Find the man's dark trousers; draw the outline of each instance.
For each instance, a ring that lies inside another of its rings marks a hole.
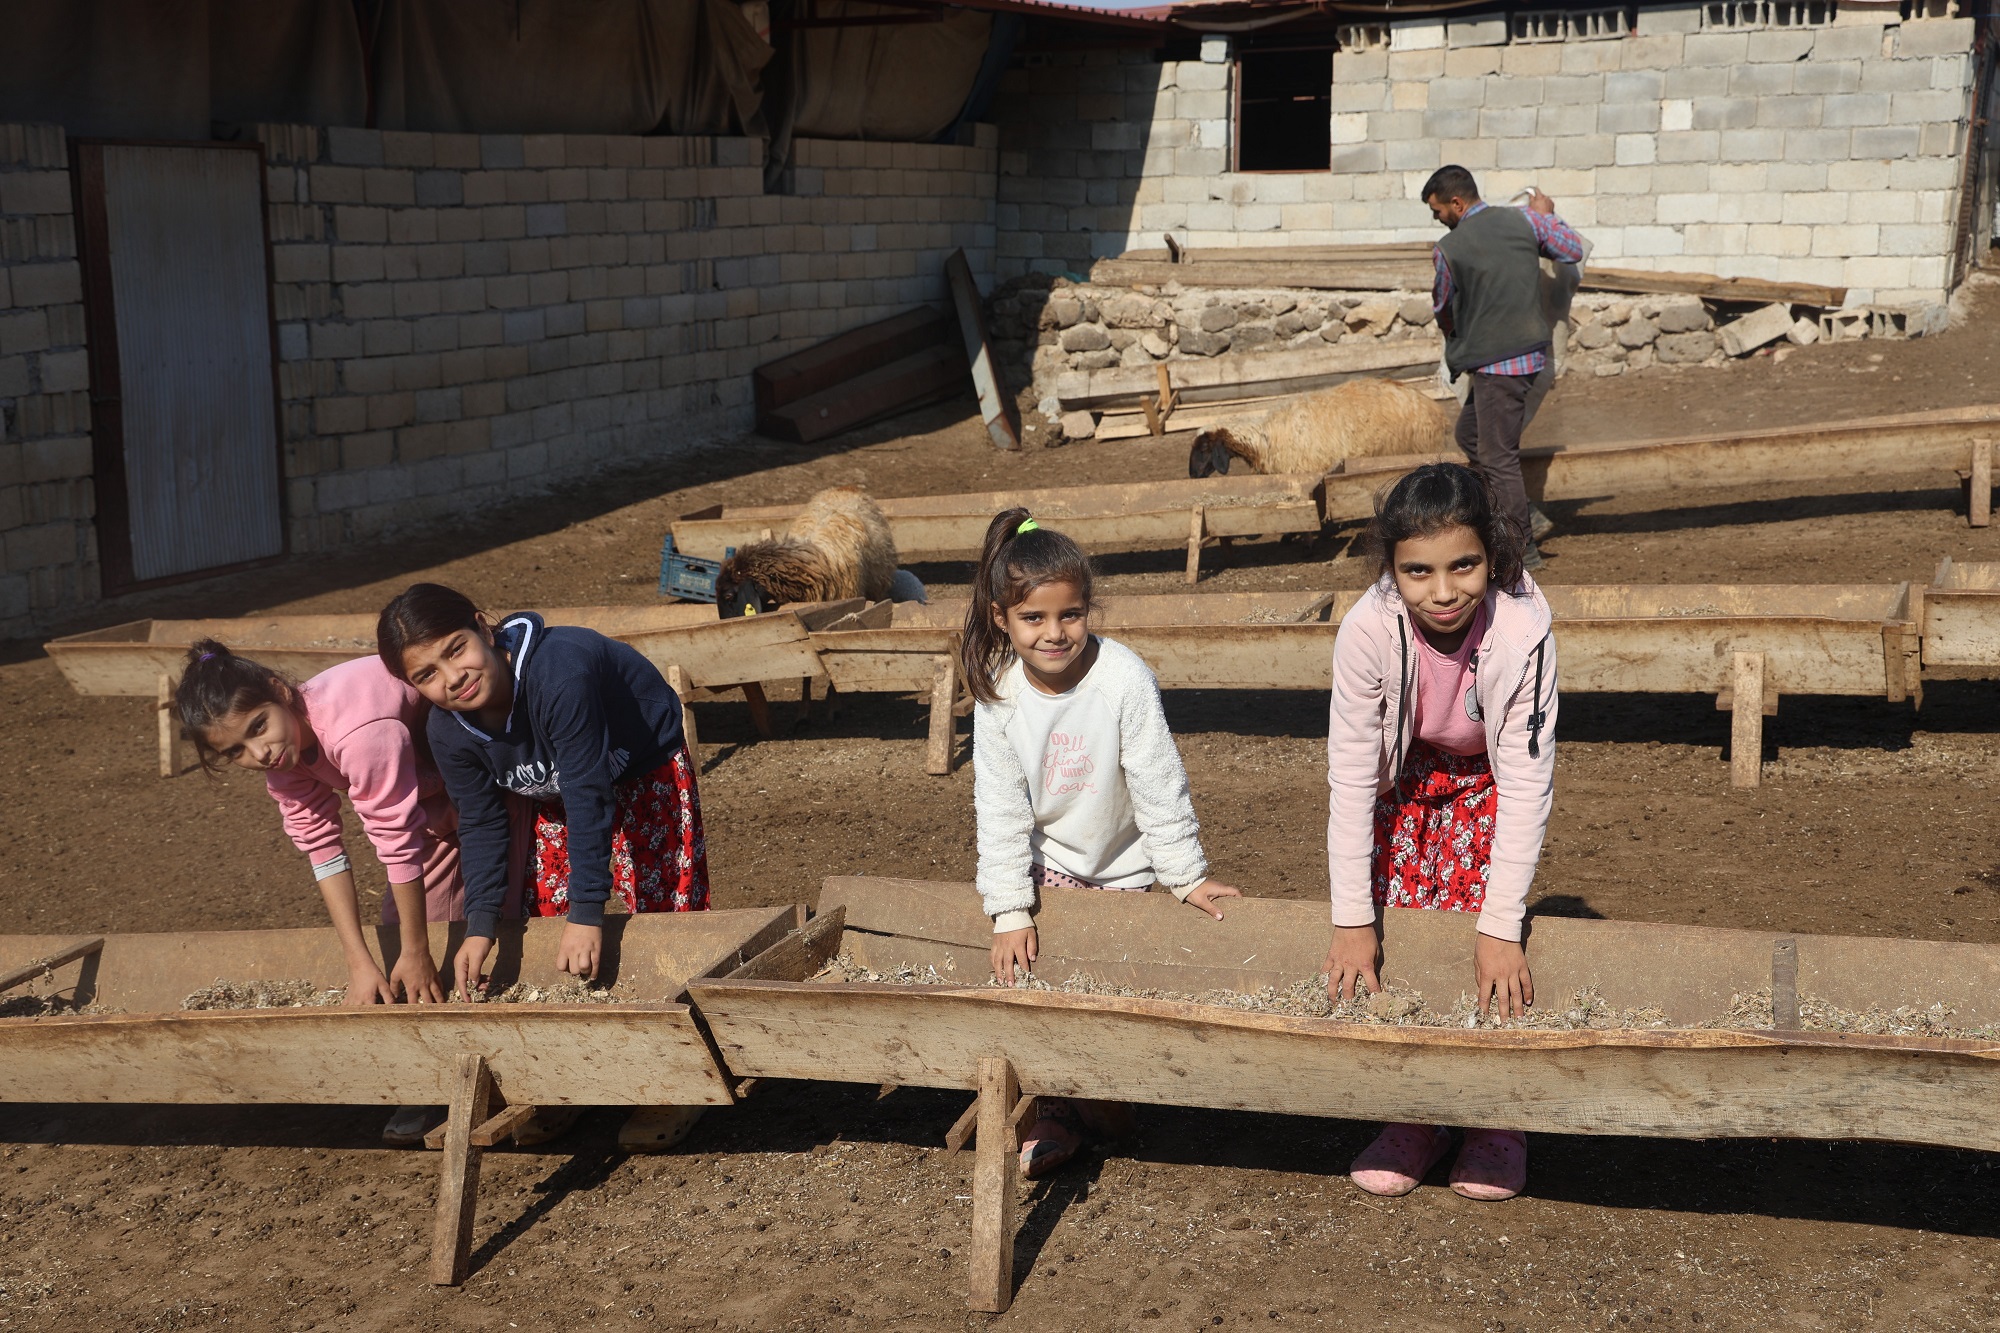
[[[1484,478],[1499,509],[1515,519],[1524,540],[1529,534],[1529,502],[1522,475],[1519,453],[1527,396],[1534,377],[1475,372],[1471,374],[1472,389],[1455,425],[1455,440],[1471,464]]]

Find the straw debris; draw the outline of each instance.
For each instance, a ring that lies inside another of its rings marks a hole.
[[[345,987],[324,988],[309,980],[257,980],[238,982],[218,978],[214,983],[187,996],[180,1005],[183,1011],[267,1009],[328,1007],[341,1004],[345,996]]]

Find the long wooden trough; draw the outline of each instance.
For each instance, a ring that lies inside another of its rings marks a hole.
[[[991,926],[971,885],[876,879],[828,879],[820,903],[821,920],[845,913],[838,949],[870,971],[932,967],[954,984],[894,985],[710,979],[689,989],[734,1074],[964,1089],[978,1092],[970,1305],[1003,1311],[1011,1300],[1016,1136],[1036,1094],[1288,1114],[1458,1124],[1474,1104],[1485,1126],[1555,1133],[1878,1140],[2000,1150],[2000,1041],[1854,1035],[1797,1029],[1800,996],[1852,1011],[1944,1005],[1962,1030],[2000,1023],[2000,947],[1547,918],[1532,918],[1528,949],[1542,1006],[1566,1005],[1588,990],[1614,1011],[1658,1008],[1664,1027],[1535,1031],[1380,1025],[1242,1011],[1219,1004],[988,986]],[[1162,896],[1043,890],[1037,975],[1054,986],[1084,974],[1102,985],[1181,992],[1279,990],[1318,974],[1329,937],[1324,903],[1244,899],[1218,924]],[[1413,989],[1444,1011],[1471,990],[1474,917],[1390,908],[1384,927],[1386,984]],[[1769,987],[1775,994],[1774,1029],[1713,1027],[1736,998]]]
[[[40,993],[120,1011],[99,1016],[0,1018],[0,1102],[267,1103],[450,1106],[431,1270],[434,1281],[456,1283],[466,1274],[480,1148],[499,1141],[498,1097],[516,1110],[538,1106],[721,1106],[734,1102],[736,1081],[718,1060],[684,993],[690,978],[731,973],[778,950],[804,920],[803,908],[788,907],[607,918],[603,978],[630,998],[607,1004],[467,1004],[183,1012],[182,998],[219,980],[307,980],[325,988],[344,984],[348,972],[334,934],[327,929],[110,935],[94,941],[50,936],[0,936],[0,987],[31,985]],[[551,984],[561,920],[504,923],[492,975],[494,993],[516,981]],[[457,932],[434,924],[431,945],[448,976]],[[377,932],[385,971],[400,952],[396,930]],[[67,957],[47,970],[37,963]]]
[[[1561,688],[1566,692],[1711,693],[1733,714],[1732,769],[1738,785],[1757,785],[1761,762],[1763,717],[1775,713],[1781,694],[1874,695],[1901,701],[1919,687],[1918,645],[1908,584],[1877,585],[1557,585],[1543,588],[1556,618]],[[1332,645],[1340,620],[1361,596],[1360,592],[1108,597],[1094,625],[1145,658],[1165,689],[1330,690]],[[925,605],[878,603],[812,634],[827,679],[841,691],[928,692],[931,699],[930,772],[950,771],[955,717],[967,712],[953,650],[965,612],[964,601],[938,600]]]
[[[1970,517],[1976,527],[1986,524],[1991,494],[1991,440],[2000,434],[2000,404],[1812,425],[1608,445],[1530,446],[1520,452],[1529,497],[1540,501],[1585,500],[1699,488],[1824,482],[1830,478],[1877,478],[1931,471],[1973,478]],[[1413,467],[1434,460],[1463,461],[1456,450],[1427,455],[1354,461],[1326,478],[1320,493],[1326,522],[1361,520],[1372,517],[1376,495]]]
[[[183,768],[178,731],[165,708],[190,644],[211,637],[300,681],[337,664],[376,652],[374,615],[336,614],[193,620],[141,620],[53,640],[44,647],[79,695],[154,697],[160,702],[161,776],[172,776]],[[752,618],[718,619],[714,605],[670,603],[644,605],[553,608],[542,613],[549,624],[583,626],[629,643],[668,673],[687,703],[717,698],[725,691],[741,691],[761,731],[769,733],[761,682],[820,678],[808,628],[859,607],[861,602],[824,604]]]
[[[1957,563],[1947,557],[1940,562],[1931,585],[1921,591],[1921,620],[1924,666],[1967,669],[1955,674],[1985,674],[1978,669],[1993,669],[2000,675],[2000,563]]]
[[[1096,552],[1188,543],[1188,581],[1195,581],[1202,543],[1215,539],[1319,531],[1322,523],[1314,476],[1281,475],[1227,477],[958,494],[878,500],[903,560],[976,556],[995,514],[1019,505]],[[781,532],[802,505],[748,507],[716,506],[682,516],[670,525],[676,550],[718,560],[726,548],[746,545],[771,532]]]

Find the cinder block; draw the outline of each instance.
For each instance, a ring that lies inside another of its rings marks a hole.
[[[1852,155],[1853,140],[1856,134],[1872,134],[1881,132],[1865,130],[1857,132],[1843,128],[1833,129],[1822,128],[1818,129],[1789,129],[1784,131],[1785,159],[1795,162],[1827,162],[1845,160]],[[1913,144],[1915,135],[1913,129],[1911,136]]]
[[[1793,90],[1795,94],[1834,94],[1876,89],[1867,86],[1869,71],[1892,68],[1893,62],[1870,61],[1865,64],[1857,60],[1834,61],[1815,58],[1800,63],[1793,69]]]
[[[1657,158],[1657,146],[1655,136],[1650,134],[1619,134],[1615,141],[1615,161],[1617,166],[1641,166],[1653,164]]]
[[[1478,132],[1480,112],[1470,108],[1429,109],[1423,113],[1421,133],[1425,136],[1437,140],[1474,137]],[[1335,142],[1359,142],[1366,138],[1365,125],[1361,134],[1351,139],[1343,139],[1336,133]]]
[[[1900,92],[1891,95],[1891,123],[1901,126],[1914,126],[1930,123],[1955,121],[1965,114],[1968,98],[1962,90],[1932,91]]]
[[[1811,29],[1792,29],[1774,28],[1750,32],[1746,57],[1753,63],[1781,63],[1789,66],[1805,59],[1814,49],[1815,31]]]
[[[1447,140],[1440,143],[1440,154],[1444,162],[1457,164],[1475,172],[1491,169],[1497,164],[1497,141],[1491,138],[1481,137],[1467,140]],[[1364,182],[1355,182],[1355,197],[1362,197],[1361,192]]]
[[[1388,77],[1387,50],[1339,51],[1333,55],[1333,79],[1336,84],[1351,83],[1379,84]],[[1183,79],[1191,66],[1184,64],[1181,68]],[[1223,82],[1213,85],[1217,87],[1226,86],[1226,74]]]
[[[1527,106],[1504,109],[1483,109],[1480,114],[1481,135],[1497,138],[1520,137],[1534,134],[1538,116],[1536,108]]]
[[[1756,114],[1755,124],[1760,127],[1775,129],[1802,129],[1819,128],[1822,123],[1824,99],[1816,95],[1808,96],[1796,94],[1786,96],[1777,96],[1755,99]]]
[[[1552,168],[1555,161],[1555,141],[1546,137],[1505,138],[1499,142],[1497,152],[1497,166],[1504,170]]]
[[[1379,172],[1386,169],[1386,158],[1381,145],[1357,145],[1338,148],[1331,153],[1329,169],[1336,172],[1350,173],[1361,172]]]
[[[1597,108],[1597,132],[1620,135],[1653,134],[1660,130],[1662,108],[1659,100],[1629,103],[1605,103]]]
[[[51,345],[48,314],[45,310],[37,309],[9,315],[0,315],[0,355],[9,356],[43,351]]]
[[[1895,124],[1884,126],[1859,128],[1852,131],[1851,156],[1855,158],[1890,159],[1915,157],[1920,147],[1920,128],[1913,124]]]
[[[1713,215],[1717,221],[1728,223],[1759,224],[1780,222],[1782,218],[1782,196],[1764,189],[1717,194],[1717,207]]]
[[[1603,74],[1624,68],[1624,41],[1571,41],[1562,44],[1559,71],[1562,75],[1578,75]]]
[[[1929,62],[1932,72],[1930,87],[1937,90],[1965,90],[1971,85],[1972,62],[1969,55],[1936,56]]]
[[[1612,165],[1615,161],[1615,137],[1609,135],[1591,134],[1564,138],[1556,142],[1556,167],[1570,169],[1587,169]]]
[[[1814,193],[1788,193],[1783,196],[1782,222],[1789,225],[1837,225],[1847,222],[1849,197],[1845,192],[1823,191]]]
[[[1891,162],[1891,188],[1923,191],[1932,190],[1954,190],[1957,184],[1960,164],[1950,158],[1917,158]]]
[[[1665,70],[1664,92],[1667,97],[1694,99],[1725,96],[1728,88],[1729,69],[1721,67],[1678,67]]]
[[[1826,96],[1823,100],[1821,124],[1826,127],[1845,127],[1879,126],[1887,123],[1890,113],[1890,95],[1885,93],[1856,93]]]
[[[1509,45],[1502,53],[1501,74],[1519,78],[1555,76],[1561,72],[1561,45],[1554,43],[1535,43],[1529,44]]]
[[[360,204],[364,202],[364,169],[348,166],[314,165],[308,169],[308,188],[312,202],[322,204]],[[10,177],[0,176],[0,211],[13,212],[20,211],[5,201],[4,192]]]
[[[1789,65],[1741,65],[1731,69],[1728,84],[1728,95],[1736,97],[1764,97],[1785,95],[1793,91],[1793,67]]]
[[[11,304],[22,307],[44,306],[74,303],[83,300],[79,267],[74,260],[53,263],[35,263],[16,266],[10,270],[12,295]]]
[[[1390,23],[1390,51],[1395,52],[1442,49],[1447,45],[1445,23],[1439,19],[1396,20]]]
[[[1828,164],[1827,189],[1873,195],[1889,190],[1889,165],[1885,160],[1857,160]],[[1875,218],[1863,218],[1856,216],[1857,221],[1886,221],[1903,219]],[[1914,220],[1915,196],[1905,196],[1914,214],[1909,220]]]
[[[1690,194],[1660,194],[1656,201],[1656,220],[1665,224],[1695,224],[1715,221],[1719,215],[1720,199],[1715,193],[1694,193]]]
[[[1884,27],[1880,22],[1860,22],[1816,30],[1812,61],[1816,63],[1849,60],[1867,61],[1880,59],[1883,51]]]
[[[1681,59],[1684,64],[1735,67],[1747,64],[1749,35],[1745,32],[1712,31],[1690,34],[1683,39]]]
[[[375,130],[343,127],[326,127],[323,132],[328,156],[333,163],[346,166],[379,167],[384,164],[384,150],[381,132]]]
[[[1715,258],[1743,256],[1747,248],[1747,225],[1739,223],[1718,223],[1707,222],[1683,226],[1684,254]]]
[[[1823,163],[1810,163],[1773,160],[1768,164],[1767,188],[1783,193],[1807,193],[1827,189],[1829,167]]]
[[[1684,244],[1681,232],[1671,227],[1649,226],[1631,226],[1624,230],[1624,254],[1629,257],[1658,257],[1677,256],[1684,253]]]
[[[1922,19],[1903,23],[1898,29],[1895,41],[1896,56],[1905,59],[1968,52],[1972,47],[1975,19],[1968,17],[1957,19]]]
[[[1443,48],[1424,50],[1391,50],[1388,61],[1388,76],[1393,81],[1416,80],[1427,80],[1442,77],[1444,73],[1445,55]]]
[[[1688,102],[1689,123],[1681,127],[1702,130],[1735,130],[1752,128],[1758,123],[1759,99],[1743,97],[1724,97]],[[1673,128],[1663,122],[1662,129]]]
[[[1687,131],[1674,133],[1662,133],[1657,136],[1656,149],[1656,161],[1663,163],[1704,163],[1714,161],[1719,155],[1719,134],[1715,131]]]
[[[1540,77],[1524,76],[1511,76],[1503,74],[1487,78],[1483,106],[1487,108],[1538,108],[1543,102],[1543,81]]]
[[[1508,40],[1508,20],[1503,14],[1485,17],[1451,21],[1446,24],[1446,42],[1449,47],[1492,47],[1505,45]]]
[[[1329,108],[1335,114],[1381,110],[1389,107],[1390,87],[1385,81],[1367,83],[1335,84],[1330,91]],[[1436,100],[1436,90],[1433,86],[1430,95],[1430,104],[1434,106],[1443,105]],[[1192,135],[1192,122],[1181,121],[1188,133]],[[1483,87],[1474,92],[1474,97],[1483,97]],[[1468,104],[1477,106],[1477,101]],[[1154,145],[1162,142],[1156,139]]]
[[[1957,122],[1935,122],[1921,126],[1919,151],[1922,156],[1931,157],[1956,155],[1960,150],[1963,129]]]
[[[1480,78],[1457,78],[1443,77],[1430,82],[1429,109],[1481,108],[1485,103],[1488,79]]]
[[[1911,259],[1904,257],[1877,256],[1849,258],[1842,267],[1842,281],[1852,289],[1859,288],[1891,288],[1908,286],[1911,269]],[[1850,302],[1855,298],[1850,293]]]
[[[1543,100],[1545,105],[1577,105],[1594,106],[1604,100],[1606,76],[1601,74],[1554,75],[1543,80]]]
[[[1661,34],[1649,36],[1631,37],[1614,44],[1621,49],[1623,70],[1669,70],[1681,66],[1685,60],[1685,42],[1695,39],[1677,34]]]
[[[1635,25],[1637,33],[1642,37],[1663,34],[1691,34],[1701,30],[1701,7],[1697,5],[1642,5],[1637,9]]]
[[[1594,135],[1596,128],[1596,108],[1588,105],[1544,105],[1538,114],[1537,129],[1540,136],[1556,140],[1564,138]],[[1556,143],[1550,142],[1551,161],[1540,165],[1553,165],[1553,155]]]
[[[1180,93],[1195,92],[1217,92],[1226,90],[1229,86],[1229,66],[1217,64],[1183,64],[1177,83]],[[1370,80],[1377,81],[1386,76],[1386,56]]]
[[[1899,226],[1919,224],[1919,198],[1915,192],[1886,189],[1888,170],[1886,163],[1868,163],[1863,165],[1881,170],[1884,186],[1873,190],[1856,190],[1850,199],[1849,216],[1852,222],[1885,224],[1884,243],[1887,248],[1890,233]]]
[[[1385,146],[1386,168],[1391,171],[1421,171],[1427,173],[1441,166],[1439,142],[1428,137],[1388,142]]]
[[[1950,228],[1943,224],[1906,224],[1881,226],[1879,252],[1884,255],[1901,256],[1932,256],[1948,254],[1950,249]]]
[[[1880,249],[1880,228],[1872,224],[1839,224],[1815,227],[1811,253],[1814,257],[1842,259],[1876,255]]]
[[[1803,257],[1810,252],[1812,228],[1805,226],[1753,225],[1748,228],[1747,249],[1752,253],[1782,257]]]
[[[1651,70],[1613,72],[1605,76],[1604,95],[1606,101],[1612,103],[1656,101],[1664,95],[1665,76],[1663,72]]]
[[[1927,91],[1934,87],[1932,62],[1915,60],[1872,60],[1865,62],[1856,62],[1860,72],[1858,91],[1880,93]]]
[[[1202,63],[1212,65],[1227,63],[1231,56],[1231,47],[1227,37],[1216,35],[1204,35],[1201,40],[1200,57]],[[1185,76],[1187,69],[1183,67],[1181,74]]]

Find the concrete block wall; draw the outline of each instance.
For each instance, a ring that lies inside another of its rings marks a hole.
[[[1001,133],[999,275],[1083,273],[1091,258],[1159,244],[1164,231],[1195,247],[1431,241],[1438,231],[1416,193],[1430,172],[1450,161],[1472,169],[1491,200],[1537,183],[1596,246],[1595,259],[1622,267],[1696,271],[1847,286],[1850,304],[1939,301],[1945,292],[1971,85],[1973,19],[1897,19],[1895,9],[1854,7],[1823,26],[1705,30],[1698,5],[1641,6],[1632,33],[1607,38],[1515,43],[1498,19],[1394,21],[1385,46],[1340,51],[1329,59],[1331,168],[1328,172],[1231,173],[1230,64],[1222,40],[1205,40],[1199,60],[1159,62],[1144,54],[1078,55],[1010,72],[995,111]]]
[[[945,296],[942,267],[952,249],[965,247],[976,275],[991,283],[994,147],[800,141],[785,194],[764,194],[760,142],[744,139],[422,134],[267,126],[289,513],[294,550],[326,549],[573,478],[620,458],[676,452],[751,426],[750,370],[842,330]]]
[[[100,580],[93,522],[94,502],[84,319],[65,138],[59,127],[0,125],[0,638],[26,633],[37,621],[97,598]]]

